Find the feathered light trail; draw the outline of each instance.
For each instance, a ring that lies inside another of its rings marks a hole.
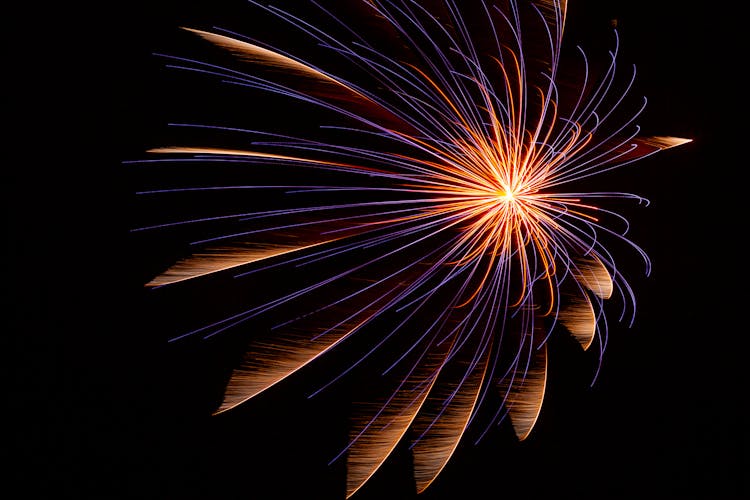
[[[168,146],[150,150],[158,157],[140,162],[231,164],[244,169],[245,184],[155,189],[139,193],[144,196],[243,192],[250,198],[274,200],[267,208],[181,219],[140,227],[136,231],[170,230],[179,227],[219,228],[190,244],[190,253],[147,283],[149,287],[185,286],[218,273],[233,273],[238,279],[292,269],[297,279],[287,286],[256,294],[248,307],[173,337],[172,342],[254,327],[243,362],[234,369],[217,413],[227,411],[266,390],[354,336],[367,338],[366,347],[346,370],[316,391],[321,391],[376,354],[387,360],[371,403],[359,405],[351,417],[351,441],[334,460],[347,460],[347,497],[362,487],[403,439],[410,439],[417,490],[424,491],[442,470],[472,422],[481,435],[508,415],[519,439],[527,438],[540,412],[547,379],[548,337],[562,327],[586,349],[597,344],[601,358],[608,333],[602,303],[615,294],[624,300],[618,320],[633,321],[635,297],[605,243],[624,242],[650,266],[646,254],[626,238],[627,221],[599,205],[611,198],[646,201],[632,193],[576,191],[587,179],[688,141],[671,137],[640,137],[635,122],[646,102],[625,110],[636,71],[617,67],[618,38],[601,73],[594,74],[583,50],[562,50],[567,1],[485,1],[468,8],[453,1],[359,0],[369,32],[313,0],[311,4],[338,36],[281,8],[249,2],[325,55],[319,63],[222,28],[187,30],[231,55],[229,62],[216,63],[168,55],[169,66],[296,102],[304,112],[289,120],[336,120],[313,123],[319,133],[275,132],[216,125],[178,124],[186,129],[241,137],[240,147]],[[482,419],[475,418],[488,401],[502,401]],[[274,324],[260,331],[253,324],[268,316]]]

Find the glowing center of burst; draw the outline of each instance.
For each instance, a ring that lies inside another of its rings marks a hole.
[[[515,196],[513,192],[509,190],[508,191],[502,190],[498,190],[497,193],[498,198],[502,201],[510,202],[515,200]]]

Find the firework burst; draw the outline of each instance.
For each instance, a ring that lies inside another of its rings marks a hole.
[[[618,321],[633,322],[635,295],[616,265],[608,244],[625,244],[649,266],[647,255],[626,238],[627,220],[603,205],[615,199],[645,200],[635,194],[589,191],[590,178],[687,141],[671,137],[640,137],[635,122],[645,106],[645,100],[628,109],[635,70],[617,66],[617,36],[600,73],[578,47],[568,51],[562,46],[566,1],[486,1],[467,8],[449,0],[422,2],[403,0],[355,2],[361,26],[344,13],[311,0],[312,10],[333,29],[328,32],[292,12],[250,1],[253,7],[308,43],[303,55],[221,28],[186,30],[216,50],[216,60],[164,55],[170,66],[298,105],[299,113],[276,122],[278,130],[258,130],[223,124],[174,124],[178,128],[222,143],[153,148],[154,158],[138,162],[242,169],[241,183],[158,188],[140,191],[142,197],[221,196],[247,202],[248,209],[231,209],[143,225],[135,231],[195,233],[184,256],[148,282],[148,288],[187,287],[221,274],[263,283],[242,308],[172,336],[171,342],[250,330],[245,356],[232,373],[217,413],[227,411],[270,388],[341,344],[359,342],[349,365],[314,390],[325,390],[359,365],[381,365],[367,401],[353,407],[349,444],[332,460],[346,460],[348,497],[362,487],[403,439],[409,441],[418,492],[434,482],[472,423],[478,438],[507,416],[519,440],[528,437],[539,415],[547,381],[548,340],[553,333],[566,330],[585,350],[597,346],[600,360],[608,338],[604,300],[619,297]]]

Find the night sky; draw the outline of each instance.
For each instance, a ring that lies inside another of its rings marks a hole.
[[[348,400],[368,378],[356,375],[340,392],[305,398],[322,367],[314,366],[227,414],[212,417],[233,352],[227,342],[177,345],[165,342],[184,311],[174,302],[159,313],[142,287],[169,252],[156,240],[138,240],[129,232],[143,207],[133,198],[140,179],[127,160],[139,159],[168,136],[164,126],[192,106],[208,116],[199,91],[167,71],[153,53],[179,48],[179,26],[243,25],[236,21],[253,10],[241,0],[186,7],[177,2],[122,4],[109,10],[50,10],[40,22],[15,27],[20,51],[12,56],[14,83],[9,94],[13,128],[3,175],[5,292],[10,335],[4,349],[13,368],[8,403],[11,470],[7,475],[29,493],[17,498],[326,499],[344,498],[344,464],[325,465],[345,443]],[[746,163],[738,153],[745,145],[732,128],[745,92],[738,72],[744,63],[736,54],[740,37],[734,15],[695,9],[675,0],[602,2],[570,1],[568,39],[605,32],[616,18],[623,50],[621,60],[638,65],[637,91],[649,98],[648,108],[638,122],[646,135],[692,137],[693,143],[661,153],[613,174],[612,181],[651,200],[650,207],[624,207],[633,227],[629,237],[645,249],[654,264],[650,278],[635,261],[628,275],[637,293],[638,311],[633,328],[614,323],[600,376],[592,387],[593,358],[561,342],[552,358],[547,395],[539,421],[528,441],[517,443],[508,425],[495,428],[478,446],[463,441],[441,476],[419,499],[654,498],[734,499],[747,494],[746,427],[743,338],[747,333],[745,261],[740,238],[748,223],[736,192]],[[354,499],[413,499],[408,451],[401,447]]]

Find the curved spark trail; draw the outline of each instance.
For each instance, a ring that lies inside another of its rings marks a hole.
[[[508,415],[519,440],[528,437],[540,413],[548,375],[548,337],[559,330],[569,332],[586,350],[597,344],[601,360],[608,332],[603,303],[615,295],[624,302],[620,318],[633,321],[635,298],[606,244],[625,244],[649,266],[647,255],[615,227],[628,226],[623,217],[601,205],[615,199],[646,201],[633,193],[587,192],[590,178],[688,141],[671,137],[640,137],[635,122],[646,104],[629,98],[636,71],[617,66],[618,38],[602,71],[597,72],[583,51],[563,49],[567,1],[484,1],[469,9],[453,1],[359,0],[363,24],[375,25],[380,39],[371,39],[354,22],[311,0],[317,15],[335,28],[331,33],[289,11],[251,1],[252,6],[304,38],[325,56],[307,58],[221,28],[187,30],[222,54],[217,63],[165,54],[169,66],[249,90],[287,99],[302,109],[286,133],[216,125],[174,124],[185,131],[239,137],[240,146],[165,146],[150,150],[154,157],[140,162],[244,167],[243,183],[142,190],[140,197],[222,194],[270,201],[266,207],[167,221],[135,228],[135,232],[217,226],[191,242],[188,254],[152,279],[147,287],[185,287],[223,272],[242,280],[277,272],[299,278],[280,289],[258,290],[247,307],[175,336],[171,342],[251,329],[246,355],[231,375],[217,413],[228,411],[285,379],[334,348],[361,335],[370,343],[346,370],[316,391],[324,390],[371,357],[385,358],[372,401],[353,410],[350,442],[335,459],[347,460],[347,497],[362,487],[403,439],[410,439],[417,490],[424,491],[437,477],[472,423],[483,434]],[[482,419],[479,409],[496,400],[501,404]],[[309,118],[316,133],[296,134]],[[273,324],[266,329],[252,326],[267,316]]]

